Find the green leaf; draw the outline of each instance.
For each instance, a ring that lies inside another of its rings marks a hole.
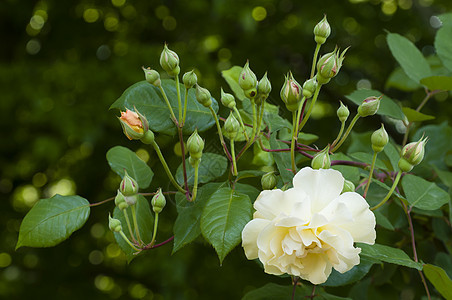
[[[443,25],[437,32],[434,43],[435,48],[437,54],[446,68],[452,72],[452,39],[450,38],[452,35],[452,21],[450,21],[450,16],[442,15],[449,20],[443,20]]]
[[[272,152],[273,156],[278,169],[280,173],[282,179],[284,183],[292,182],[293,174],[291,170],[291,161],[290,152]],[[287,148],[287,145],[283,143],[276,140],[277,133],[273,132],[271,135],[270,142],[271,149],[280,149]]]
[[[312,144],[314,142],[319,139],[319,136],[314,134],[309,133],[305,133],[301,132],[298,135],[298,142],[303,144],[308,145]]]
[[[81,228],[89,217],[90,211],[89,201],[79,196],[63,196],[58,194],[50,198],[38,201],[27,214],[22,221],[19,232],[19,236],[16,249],[23,246],[36,247],[51,247],[56,245],[68,238],[73,232]]]
[[[205,205],[213,193],[226,184],[224,183],[208,183],[198,189],[198,194],[195,202],[188,202],[185,196],[180,193],[176,194],[177,209],[178,215],[174,224],[173,230],[174,234],[174,243],[172,252],[173,254],[186,245],[190,243],[198,237],[201,233],[200,221],[201,219],[202,211]]]
[[[369,166],[371,165],[373,157],[373,155],[368,153],[362,152],[355,152],[357,153],[353,153],[349,154],[349,156],[359,161],[369,164]],[[377,157],[375,165],[376,168],[387,170],[387,169],[386,165]]]
[[[408,76],[410,78],[416,82],[420,82],[421,79],[426,77],[431,76],[431,70],[429,65],[427,61],[422,54],[411,41],[401,35],[392,33],[388,33],[387,38],[387,42],[392,54],[404,71]]]
[[[135,205],[137,222],[139,228],[140,236],[144,243],[148,243],[151,241],[153,232],[154,218],[147,200],[144,196],[140,195],[139,196]],[[121,221],[122,229],[125,235],[132,241],[130,233],[124,214],[124,212],[127,211],[128,217],[131,224],[132,230],[134,230],[133,224],[133,220],[132,216],[131,207],[128,208],[124,211],[122,211],[116,206],[113,212],[113,218],[119,219]],[[120,234],[115,232],[114,235],[115,239],[119,246],[126,255],[128,262],[134,259],[136,256],[134,253],[136,252],[123,238]]]
[[[236,180],[237,181],[247,178],[258,177],[262,177],[266,172],[258,170],[242,170],[244,171],[239,171],[237,175]]]
[[[264,121],[269,127],[271,132],[277,131],[283,128],[285,128],[291,130],[292,128],[292,124],[287,120],[283,118],[277,114],[271,113],[266,113],[266,109],[264,112]],[[267,105],[266,103],[265,108]]]
[[[378,244],[370,245],[365,244],[361,243],[357,243],[357,246],[362,249],[360,256],[367,258],[404,266],[417,269],[418,270],[422,270],[422,264],[413,261],[404,251],[400,249]]]
[[[394,146],[392,142],[389,142],[384,148],[384,153],[388,158],[392,166],[393,170],[398,170],[398,162],[400,159],[400,151]]]
[[[423,162],[434,162],[438,161],[442,163],[445,155],[448,151],[452,150],[452,129],[447,123],[446,121],[438,125],[429,125],[419,128],[412,138],[412,141],[416,141],[420,139],[422,135],[423,135],[429,138],[428,142],[425,147],[425,154]]]
[[[343,177],[348,180],[352,181],[353,183],[357,183],[359,180],[360,176],[358,168],[352,166],[340,165],[335,165],[331,168],[337,170],[342,173]],[[353,161],[351,158],[342,153],[335,153],[335,154],[331,156],[331,160],[338,160]]]
[[[293,288],[291,285],[287,286],[280,285],[273,283],[267,283],[267,284],[259,288],[252,290],[243,296],[242,300],[286,300],[291,299]],[[295,299],[302,299],[303,296],[310,294],[311,290],[310,286],[305,285],[296,288],[295,293]]]
[[[224,78],[235,95],[236,98],[242,101],[246,99],[245,95],[242,89],[238,83],[238,80],[243,68],[239,66],[234,66],[229,69],[230,70],[225,70],[220,73],[222,73],[222,77]]]
[[[201,230],[207,241],[213,245],[217,253],[221,264],[229,252],[241,242],[241,233],[244,227],[251,218],[252,214],[251,210],[252,206],[249,198],[246,194],[239,193],[227,187],[223,187],[215,192],[210,198],[203,211],[201,218]]]
[[[452,77],[446,76],[431,76],[422,79],[421,82],[424,85],[430,90],[443,90],[448,91],[452,90]]]
[[[367,258],[361,258],[360,264],[355,266],[350,270],[342,274],[337,271],[333,269],[333,270],[328,279],[325,283],[321,284],[323,286],[340,286],[347,285],[362,279],[369,271],[373,264],[375,264],[375,260],[371,260]]]
[[[256,188],[253,186],[248,184],[236,183],[234,186],[235,190],[240,193],[244,194],[248,196],[252,202],[254,202],[260,193],[261,191]]]
[[[403,91],[410,92],[414,91],[422,87],[423,86],[409,78],[403,70],[399,67],[398,67],[394,69],[394,70],[390,75],[386,82],[385,87],[385,89],[388,89],[392,87]]]
[[[206,183],[215,179],[222,176],[225,172],[228,165],[228,159],[224,156],[213,153],[203,153],[198,172],[198,183]],[[187,159],[186,161],[187,181],[190,186],[194,186],[194,171],[193,167],[189,163]],[[181,163],[178,168],[176,172],[176,179],[179,184],[183,185],[184,181],[183,172],[183,167]]]
[[[360,106],[365,98],[372,96],[376,96],[378,97],[383,95],[377,114],[381,115],[385,115],[399,120],[404,120],[404,115],[401,109],[397,103],[393,100],[382,93],[376,90],[360,89],[361,90],[356,90],[351,94],[345,97],[350,100],[359,106]]]
[[[423,270],[425,275],[428,279],[438,291],[445,299],[452,299],[452,280],[448,276],[446,272],[441,268],[437,266],[429,264],[425,264]]]
[[[122,110],[126,108],[132,110],[136,107],[138,111],[147,118],[151,130],[157,132],[172,135],[176,134],[177,129],[170,116],[170,112],[159,89],[145,81],[141,81],[129,87],[109,108],[116,108]],[[187,117],[183,129],[183,134],[191,134],[196,128],[200,132],[207,130],[215,124],[215,122],[211,114],[210,110],[197,102],[194,89],[190,89],[188,94]],[[162,86],[165,91],[175,115],[177,115],[178,109],[178,104],[176,86],[174,80],[164,79],[162,82]],[[185,89],[184,85],[180,84],[180,88],[182,103],[185,95]],[[218,112],[218,105],[215,99],[212,98],[212,106],[214,111]]]
[[[154,174],[150,167],[134,153],[134,152],[127,148],[122,146],[115,146],[108,151],[106,155],[107,160],[110,166],[114,172],[118,174],[122,178],[124,175],[124,170],[126,170],[129,175],[136,180],[140,189],[145,189],[149,186]]]
[[[409,122],[417,122],[435,119],[435,117],[433,116],[424,114],[408,107],[403,107],[402,110]]]
[[[378,211],[374,211],[374,212],[376,219],[377,224],[388,230],[394,231],[395,228],[394,227],[389,220],[381,211],[377,210]]]
[[[437,186],[435,183],[427,181],[424,179],[414,175],[408,174],[403,177],[402,182],[402,186],[405,192],[407,201],[409,202],[411,206],[426,210],[435,210],[440,208],[444,204],[448,203],[450,196],[447,192]]]

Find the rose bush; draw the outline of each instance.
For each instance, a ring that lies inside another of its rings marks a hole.
[[[249,260],[258,258],[263,263],[265,272],[270,274],[279,275],[286,273],[291,275],[298,276],[315,284],[325,283],[333,268],[340,272],[344,273],[360,262],[359,254],[362,249],[354,247],[354,242],[361,242],[369,244],[374,244],[376,236],[375,226],[376,222],[374,214],[370,211],[368,203],[362,196],[354,192],[341,193],[344,183],[344,178],[340,172],[332,169],[325,169],[315,170],[307,167],[300,170],[293,178],[293,187],[285,191],[278,189],[262,191],[254,204],[255,212],[252,220],[246,225],[242,232],[242,245]]]

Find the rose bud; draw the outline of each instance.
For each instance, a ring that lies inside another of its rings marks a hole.
[[[364,117],[376,114],[379,108],[381,99],[382,99],[382,96],[377,97],[373,96],[366,98],[358,108],[358,113],[360,117]]]
[[[307,99],[311,98],[315,92],[318,86],[318,84],[315,77],[314,78],[304,81],[302,92],[303,96]]]
[[[187,89],[192,88],[197,82],[197,76],[194,71],[195,70],[191,70],[193,71],[187,72],[183,75],[182,80],[186,88]]]
[[[109,215],[109,227],[112,232],[118,232],[122,231],[121,220],[112,218],[110,214]]]
[[[160,74],[157,71],[150,68],[149,67],[147,68],[142,67],[143,70],[145,74],[145,78],[147,82],[157,87],[161,86]]]
[[[133,139],[137,140],[142,138],[149,129],[149,124],[146,118],[135,109],[135,112],[128,109],[127,108],[125,112],[121,112],[121,116],[118,118],[120,122],[123,129],[124,134],[131,140]]]
[[[165,197],[162,192],[161,188],[160,187],[157,192],[153,197],[151,201],[152,208],[155,213],[160,213],[166,205],[166,201]]]
[[[328,146],[320,152],[312,159],[311,163],[311,167],[314,169],[329,169],[331,165],[331,162],[329,154],[329,146]]]
[[[286,105],[287,109],[292,112],[297,110],[298,108],[299,101],[301,100],[302,94],[302,89],[300,85],[293,77],[292,73],[290,71],[287,76],[285,78],[285,82],[280,92],[280,94],[281,98]]]
[[[340,106],[337,111],[337,115],[341,123],[345,122],[347,119],[350,113],[347,107],[341,102],[340,101]]]
[[[326,15],[324,15],[324,17],[314,28],[314,30],[315,40],[317,44],[324,44],[326,40],[329,36],[331,32],[331,28],[327,20]]]
[[[188,139],[187,142],[187,147],[191,157],[194,159],[200,159],[202,155],[202,152],[204,148],[204,142],[202,138],[201,138],[198,133],[196,129]]]
[[[261,183],[263,190],[271,190],[275,187],[277,183],[277,179],[274,173],[275,173],[274,170],[273,172],[269,172],[263,175],[261,179]]]
[[[221,97],[220,99],[222,104],[230,109],[233,109],[236,105],[235,99],[233,95],[228,93],[225,93],[221,87]]]
[[[168,48],[166,43],[160,57],[160,64],[165,71],[171,76],[177,76],[180,72],[179,62],[179,58],[177,54],[173,51]]]
[[[389,141],[389,137],[385,129],[383,124],[381,124],[381,128],[372,133],[371,138],[371,142],[373,151],[376,152],[381,152]]]
[[[225,132],[225,134],[230,140],[235,139],[240,129],[240,125],[238,121],[233,114],[231,110],[230,114],[226,120],[223,128]]]
[[[212,103],[211,99],[211,95],[209,91],[207,89],[203,88],[197,84],[196,85],[196,90],[195,94],[197,101],[201,104],[206,107],[209,107],[211,104]]]
[[[398,163],[399,168],[404,172],[409,172],[414,166],[419,164],[423,159],[425,151],[425,145],[428,139],[426,136],[426,138],[422,137],[419,141],[410,143],[404,146],[401,152],[401,157]]]

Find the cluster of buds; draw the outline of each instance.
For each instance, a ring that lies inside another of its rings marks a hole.
[[[203,140],[199,135],[197,131],[196,129],[188,139],[187,142],[187,148],[190,155],[189,161],[192,166],[194,167],[195,163],[199,163],[201,159],[204,147],[204,143],[205,144]]]
[[[299,103],[302,97],[302,88],[299,83],[295,80],[291,72],[290,71],[286,77],[285,75],[285,82],[280,92],[280,96],[283,101],[285,104],[288,110],[292,112],[297,110],[298,109]]]
[[[257,85],[258,83],[257,78],[253,71],[250,69],[249,65],[249,61],[247,61],[240,74],[238,81],[239,86],[241,87],[244,92],[245,96],[250,99],[254,99],[256,97],[257,93]]]
[[[121,124],[124,133],[129,140],[141,140],[143,143],[150,144],[154,141],[154,134],[149,128],[149,124],[146,118],[135,108],[135,112],[128,109],[127,108],[125,112],[121,112],[121,116],[118,118]]]
[[[421,137],[420,141],[410,143],[404,146],[401,152],[401,157],[399,160],[398,165],[401,171],[406,172],[411,171],[413,167],[417,165],[423,160],[425,149],[424,149],[428,139],[427,137]]]
[[[177,54],[173,51],[168,48],[166,44],[165,45],[160,57],[160,64],[163,69],[171,76],[177,76],[180,72],[179,62],[179,58]]]
[[[331,78],[335,77],[339,72],[340,68],[342,67],[342,63],[345,57],[345,53],[349,49],[347,48],[339,54],[340,49],[336,47],[333,52],[328,53],[322,56],[319,60],[317,64],[317,82],[321,84],[325,84],[329,82]]]
[[[233,114],[232,111],[231,111],[229,115],[224,124],[224,127],[223,127],[225,135],[226,136],[231,140],[235,139],[240,129],[240,125],[239,122]]]
[[[152,208],[155,213],[157,214],[161,212],[166,205],[166,201],[165,197],[162,192],[161,188],[159,188],[157,192],[153,197],[151,201]]]
[[[382,151],[389,141],[389,137],[385,129],[383,124],[381,124],[381,128],[375,131],[371,136],[371,142],[373,151],[378,153]]]
[[[311,162],[311,167],[314,169],[329,169],[331,165],[331,162],[329,154],[330,147],[328,146],[321,151],[315,156],[314,157]]]

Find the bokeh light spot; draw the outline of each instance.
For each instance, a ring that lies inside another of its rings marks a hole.
[[[96,54],[97,58],[100,60],[106,60],[111,56],[111,52],[110,48],[106,45],[102,45],[97,49]]]
[[[344,19],[343,24],[344,29],[351,35],[355,35],[360,31],[360,27],[358,23],[354,18],[350,17]]]
[[[127,54],[128,52],[128,45],[126,43],[122,42],[116,42],[113,49],[114,53],[119,56],[123,56]]]
[[[96,265],[98,265],[102,263],[104,259],[104,256],[102,252],[98,250],[95,250],[91,251],[88,257],[89,260],[91,264]]]
[[[72,180],[68,179],[61,179],[50,186],[46,192],[46,194],[50,197],[54,196],[55,194],[59,194],[64,196],[71,195],[75,194],[76,187],[75,184]]]
[[[138,283],[133,285],[130,288],[129,293],[131,296],[132,297],[137,299],[141,299],[146,296],[147,292],[148,294],[148,289],[143,285]]]
[[[33,15],[30,20],[30,25],[33,29],[38,30],[42,29],[42,28],[44,25],[45,21],[43,17],[39,15]]]
[[[431,6],[433,4],[434,0],[419,0],[419,4],[422,6],[427,7]]]
[[[127,0],[113,0],[111,1],[114,6],[116,7],[120,7],[124,5],[126,1]]]
[[[38,172],[40,173],[37,173],[33,176],[32,181],[33,185],[38,188],[44,186],[47,182],[47,177],[44,173]]]
[[[220,61],[229,61],[232,57],[232,53],[229,49],[225,48],[223,48],[218,51],[218,57]]]
[[[220,37],[216,35],[210,35],[212,36],[207,36],[204,40],[203,45],[205,50],[209,52],[215,51],[215,50],[219,48],[220,44]]]
[[[84,20],[88,23],[93,23],[97,21],[99,19],[100,15],[98,10],[93,8],[88,8],[83,12],[83,16]]]
[[[371,89],[372,87],[372,85],[370,81],[366,79],[362,79],[357,82],[356,87],[358,90],[361,89]]]
[[[397,4],[392,0],[388,1],[384,1],[381,8],[382,12],[386,15],[392,15],[396,12],[397,8]]]
[[[155,14],[157,17],[158,18],[162,20],[166,17],[169,16],[170,11],[169,11],[168,7],[167,7],[163,5],[159,5],[155,10]]]
[[[299,18],[295,15],[293,14],[289,14],[284,21],[284,25],[287,29],[291,29],[297,26],[299,22]]]
[[[111,277],[103,275],[99,275],[95,277],[94,282],[95,287],[100,290],[104,292],[106,292],[111,291],[114,287],[115,286],[114,281]]]
[[[400,8],[406,10],[411,9],[412,5],[413,5],[412,0],[398,0],[398,4]]]
[[[175,29],[177,25],[177,23],[175,18],[171,16],[168,16],[163,19],[162,24],[163,28],[168,31],[171,31]]]
[[[121,255],[122,251],[118,245],[117,243],[110,243],[106,248],[106,253],[107,257],[111,258],[115,258]]]
[[[24,265],[28,268],[34,268],[38,265],[39,259],[37,255],[33,254],[26,254],[23,259],[23,261]]]
[[[436,16],[431,16],[429,20],[430,25],[431,27],[436,29],[441,27],[442,25],[442,23],[440,19]]]
[[[258,21],[263,21],[267,16],[267,12],[265,8],[261,6],[256,6],[252,11],[252,16],[254,20],[260,22]]]
[[[108,16],[110,17],[106,17],[104,21],[104,26],[107,31],[115,31],[118,29],[119,21],[116,17],[112,16]]]
[[[36,55],[41,49],[41,45],[39,41],[35,39],[31,39],[31,40],[27,42],[26,47],[26,52],[31,55]]]
[[[105,228],[103,224],[99,223],[95,223],[91,228],[90,231],[91,235],[95,238],[100,238],[104,235],[105,231]]]
[[[142,148],[140,148],[136,151],[136,155],[142,160],[147,163],[149,161],[150,157],[149,152],[146,150]]]
[[[11,264],[12,260],[10,254],[6,253],[0,253],[0,268],[4,268],[9,266]]]

